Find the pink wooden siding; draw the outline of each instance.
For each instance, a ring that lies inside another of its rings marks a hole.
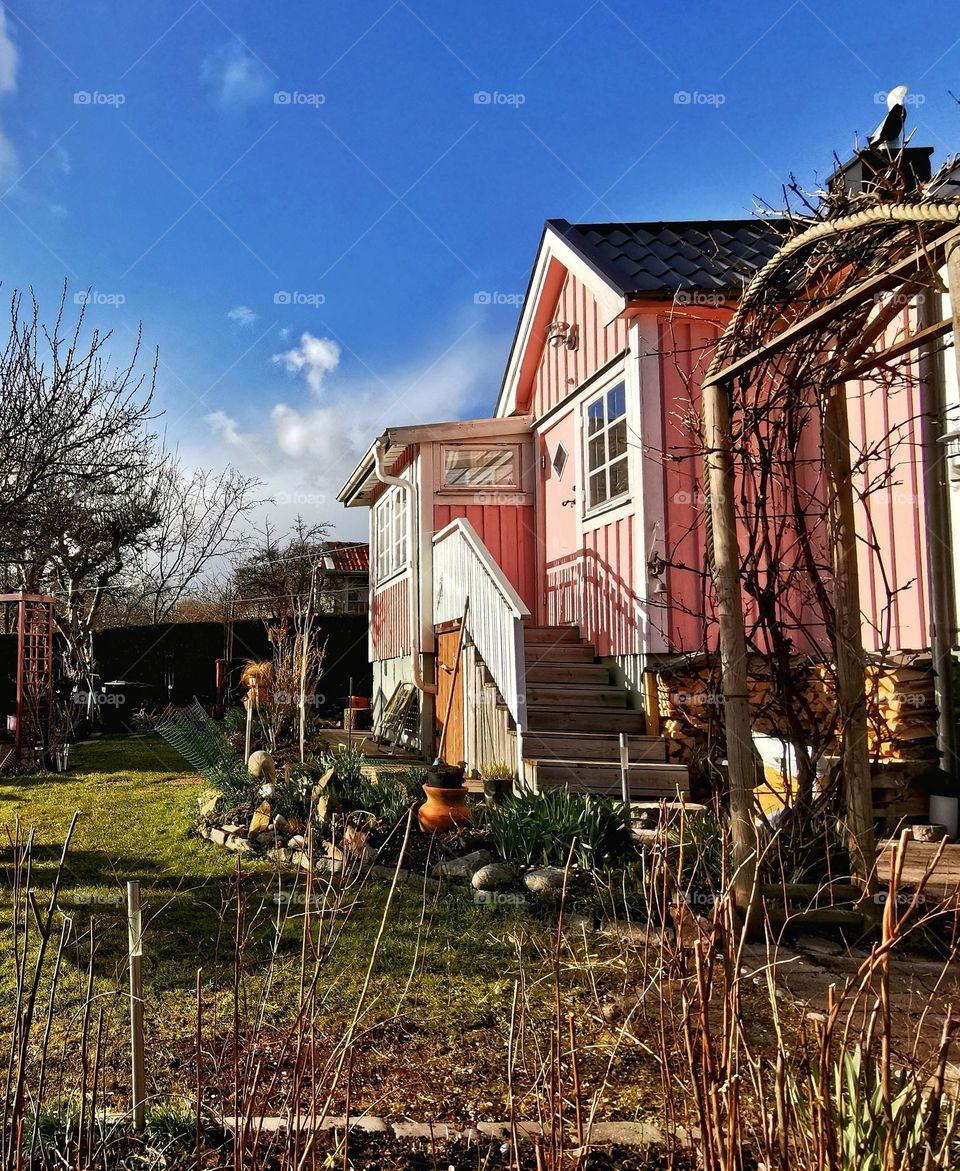
[[[864,645],[869,650],[879,651],[885,648],[920,650],[929,646],[927,599],[927,575],[922,473],[921,392],[916,379],[905,385],[900,381],[890,388],[868,381],[848,384],[848,412],[854,461],[860,456],[863,465],[856,470],[858,491],[865,492],[868,484],[875,485],[866,502],[857,506]],[[882,479],[884,487],[875,488]]]
[[[921,649],[929,647],[920,426],[920,393],[917,381],[891,389],[866,382],[850,383],[847,395],[853,458],[858,492],[870,492],[867,503],[856,502],[864,645],[868,652],[889,649]],[[669,647],[677,652],[696,649],[715,637],[705,580],[706,556],[700,457],[693,448],[687,422],[700,410],[699,383],[706,365],[706,349],[717,330],[712,323],[674,319],[661,325],[660,339],[664,449],[665,537],[669,607],[663,611]],[[826,493],[816,424],[809,424],[799,438],[801,475],[800,497],[810,502],[811,518],[821,517],[810,533],[822,564],[828,563],[823,523]],[[824,637],[818,609],[806,604],[801,584],[782,601],[797,651]],[[744,612],[748,627],[755,616],[755,602],[744,596]],[[740,524],[740,546],[746,549],[746,528]],[[749,515],[749,501],[740,496],[739,507]]]
[[[521,505],[450,505],[437,503],[434,507],[434,527],[437,532],[457,518],[464,517],[471,523],[482,541],[509,581],[532,613],[536,612],[536,563],[533,507]]]
[[[634,545],[635,517],[629,514],[584,533],[582,557],[583,569],[583,612],[581,620],[581,635],[596,645],[598,654],[603,656],[639,653],[638,601],[634,588]]]
[[[375,592],[370,620],[371,624],[372,661],[380,661],[411,654],[409,604],[409,576],[403,576],[389,583]]]
[[[700,404],[699,385],[708,364],[708,348],[718,334],[714,323],[682,318],[672,318],[660,322],[659,335],[663,447],[664,517],[663,556],[670,566],[665,575],[668,602],[652,613],[652,623],[661,625],[670,649],[679,652],[695,651],[703,646],[704,626],[706,551],[704,521],[704,500],[701,493],[701,461],[696,440],[691,436],[690,421]]]
[[[568,274],[563,284],[552,320],[561,320],[578,329],[578,341],[575,349],[545,344],[534,380],[532,394],[532,414],[539,418],[548,411],[594,373],[626,348],[628,326],[624,320],[619,319],[606,326],[596,300],[586,286],[572,274]]]

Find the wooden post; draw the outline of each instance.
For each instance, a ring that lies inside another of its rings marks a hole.
[[[629,810],[630,804],[629,761],[629,751],[627,734],[622,732],[619,734],[619,747],[621,778],[622,800]]]
[[[131,880],[127,884],[129,955],[130,1010],[131,1044],[131,1099],[134,1128],[138,1133],[144,1129],[145,1117],[145,1086],[142,969],[142,928],[139,881]]]
[[[726,386],[716,381],[703,386],[703,416],[706,476],[710,495],[713,552],[711,570],[716,597],[727,753],[733,865],[733,891],[738,907],[751,925],[756,905],[757,835],[754,817],[754,795],[756,772],[748,698],[746,645],[740,585],[740,556],[737,542],[729,392]]]
[[[866,893],[874,893],[876,888],[872,787],[867,735],[865,660],[862,641],[859,578],[850,446],[845,383],[830,387],[825,398],[823,446],[829,493],[828,510],[835,616],[837,696],[842,732],[842,767],[851,874],[861,880]]]

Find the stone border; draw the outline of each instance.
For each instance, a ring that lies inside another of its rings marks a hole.
[[[509,1140],[511,1132],[510,1121],[481,1121],[462,1129],[449,1123],[429,1123],[410,1121],[389,1122],[381,1117],[370,1115],[350,1115],[349,1129],[371,1134],[391,1134],[398,1139],[441,1139],[448,1142],[459,1141],[474,1143],[483,1137],[495,1140]],[[590,1144],[583,1151],[601,1146],[621,1145],[640,1148],[664,1144],[665,1138],[663,1130],[655,1124],[636,1121],[594,1122],[590,1132]],[[291,1119],[280,1116],[263,1116],[246,1121],[247,1125],[257,1127],[265,1133],[279,1133],[289,1129]],[[519,1139],[528,1140],[544,1134],[542,1123],[522,1120],[514,1125]],[[315,1127],[318,1132],[348,1129],[348,1119],[344,1116],[330,1116],[318,1122]],[[238,1121],[235,1116],[225,1116],[219,1120],[225,1131],[231,1132],[237,1129]],[[688,1145],[697,1135],[680,1132],[677,1137]],[[307,1130],[311,1125],[310,1118],[300,1118],[299,1123],[300,1131]]]

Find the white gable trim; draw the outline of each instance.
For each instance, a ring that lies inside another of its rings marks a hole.
[[[544,291],[544,287],[551,263],[556,260],[570,274],[574,276],[588,288],[597,301],[606,325],[621,314],[627,306],[622,294],[590,266],[553,227],[548,225],[536,260],[527,297],[526,297],[494,414],[497,418],[504,418],[516,412],[521,368],[528,348],[533,340],[533,325]]]

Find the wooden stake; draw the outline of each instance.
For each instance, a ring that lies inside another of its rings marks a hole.
[[[145,1120],[145,1084],[142,973],[142,928],[139,881],[131,880],[127,885],[129,957],[131,1049],[131,1094],[134,1129],[138,1132],[143,1131]]]
[[[828,514],[833,578],[837,680],[837,699],[842,725],[842,766],[851,873],[862,881],[865,893],[874,894],[876,887],[872,788],[868,747],[864,652],[862,643],[859,578],[846,395],[846,384],[840,383],[830,388],[825,399],[823,447],[829,492]]]
[[[629,754],[628,739],[626,734],[621,732],[619,736],[619,746],[621,779],[622,801],[629,809],[630,803],[629,762]]]
[[[727,386],[712,382],[703,388],[703,415],[706,474],[710,496],[713,553],[711,569],[716,597],[727,753],[733,865],[733,892],[740,912],[753,923],[756,897],[757,838],[754,815],[755,764],[748,697],[746,645],[740,586],[740,556],[737,542],[729,394]]]

